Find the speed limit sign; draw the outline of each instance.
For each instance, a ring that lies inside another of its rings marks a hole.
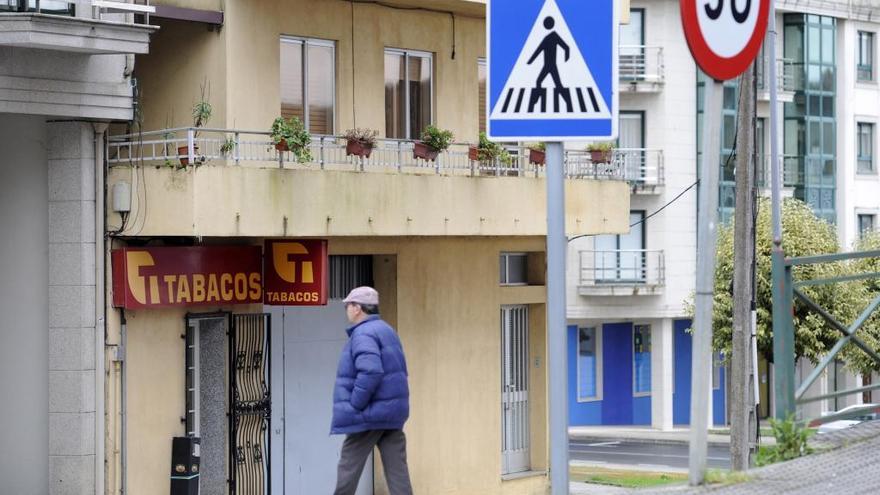
[[[680,0],[680,9],[685,35],[692,54],[699,67],[711,77],[717,80],[725,80],[737,77],[752,63],[759,51],[766,32],[771,0]]]

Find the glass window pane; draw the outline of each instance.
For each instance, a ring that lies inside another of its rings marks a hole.
[[[596,328],[578,328],[578,354],[577,358],[578,384],[578,399],[582,400],[587,399],[597,398],[597,370],[598,363],[596,333]]]
[[[836,141],[835,126],[833,121],[831,122],[826,121],[822,123],[823,129],[823,153],[827,155],[832,155],[835,153],[836,145]]]
[[[280,74],[281,116],[288,118],[295,116],[304,119],[303,100],[303,44],[299,41],[282,39],[280,45]]]
[[[334,46],[308,45],[308,95],[309,131],[316,134],[334,134],[334,129],[335,66],[334,61]]]
[[[833,67],[827,67],[823,67],[821,75],[822,89],[824,91],[835,91],[835,72]]]
[[[723,138],[722,149],[734,149],[736,132],[736,115],[723,115]]]
[[[791,59],[794,63],[799,64],[803,63],[804,59],[803,48],[804,44],[803,33],[803,25],[786,25],[784,29],[784,57]]]
[[[419,139],[422,131],[431,123],[431,61],[430,57],[410,56],[408,63],[409,74],[408,79],[410,91],[410,126],[409,139]]]
[[[812,63],[821,63],[820,52],[821,45],[820,32],[820,28],[816,26],[808,26],[808,33],[807,47],[808,51],[808,61]]]
[[[634,393],[638,394],[651,392],[651,329],[650,325],[634,325],[633,340],[634,380]]]
[[[821,154],[821,126],[819,122],[813,121],[809,123],[810,154]]]
[[[404,55],[397,53],[385,53],[385,106],[386,138],[406,138],[405,97],[403,84],[404,80]]]
[[[507,284],[527,284],[527,256],[524,254],[506,254],[507,262]]]
[[[478,126],[479,132],[486,132],[486,87],[487,73],[486,62],[481,60],[478,64]]]
[[[834,64],[834,29],[824,28],[822,31],[822,62],[826,64]]]

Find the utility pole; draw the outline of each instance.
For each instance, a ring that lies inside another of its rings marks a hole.
[[[755,110],[753,94],[755,72],[753,64],[740,76],[736,148],[736,191],[734,238],[733,311],[733,326],[730,386],[731,415],[730,419],[731,427],[730,451],[733,471],[748,470],[750,464],[750,437],[754,429],[753,423],[755,411],[753,390],[752,335],[753,267],[755,255],[753,232],[755,200],[754,191],[754,132]]]

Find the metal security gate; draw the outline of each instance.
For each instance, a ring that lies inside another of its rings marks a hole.
[[[502,371],[502,475],[530,470],[528,379],[529,372],[528,361],[528,307],[524,306],[505,306],[501,308]]]
[[[230,427],[230,495],[266,495],[270,494],[269,431],[271,410],[270,405],[270,319],[268,314],[235,314],[229,335],[230,405],[229,423]]]

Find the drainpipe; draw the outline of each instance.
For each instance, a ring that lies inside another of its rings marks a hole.
[[[104,493],[104,461],[105,407],[104,398],[105,360],[105,309],[104,305],[105,297],[105,248],[104,235],[106,228],[104,209],[105,186],[104,145],[105,133],[108,127],[108,123],[92,123],[94,131],[95,175],[95,344],[95,396],[96,400],[95,425],[95,493]]]

